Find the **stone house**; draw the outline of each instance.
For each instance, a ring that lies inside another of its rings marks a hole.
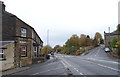
[[[110,49],[110,43],[112,39],[116,38],[120,38],[120,33],[105,33],[104,31],[104,39],[105,47],[109,47]]]
[[[0,71],[7,70],[13,68],[14,68],[14,51],[15,53],[14,48],[15,46],[14,41],[0,41],[1,44],[2,42],[2,46],[0,48]]]
[[[0,41],[15,41],[15,48],[14,48],[15,50],[14,55],[15,53],[14,58],[14,63],[15,67],[19,67],[27,65],[32,63],[32,59],[35,58],[39,57],[39,53],[41,52],[41,47],[43,46],[43,42],[37,33],[34,29],[34,28],[29,25],[20,19],[16,16],[10,13],[5,10],[5,6],[3,2],[0,2],[0,5],[1,3],[3,9],[2,10],[2,40]]]

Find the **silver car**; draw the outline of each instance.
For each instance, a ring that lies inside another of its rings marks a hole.
[[[110,52],[110,48],[105,48],[105,52]]]

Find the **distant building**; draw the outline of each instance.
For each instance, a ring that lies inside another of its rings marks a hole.
[[[104,39],[105,47],[109,47],[110,49],[110,43],[112,39],[116,38],[120,38],[120,33],[105,33],[104,31]]]
[[[6,11],[5,12],[5,7],[4,3],[0,1],[0,5],[2,6],[2,37],[0,37],[1,38],[3,39],[0,41],[14,41],[15,46],[14,49],[15,52],[13,53],[15,54],[14,57],[14,65],[17,67],[24,66],[32,63],[33,62],[32,59],[35,58],[39,57],[39,55],[41,51],[41,47],[43,46],[43,42],[33,27],[32,27],[20,19],[16,16]]]

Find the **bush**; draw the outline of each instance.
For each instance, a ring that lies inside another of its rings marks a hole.
[[[116,38],[112,39],[112,41],[110,42],[110,46],[114,48],[115,46],[116,48],[117,39]]]

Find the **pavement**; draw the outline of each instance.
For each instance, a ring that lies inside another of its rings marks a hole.
[[[40,64],[42,65],[47,64],[53,62],[55,61],[53,60],[57,60],[55,58],[51,57],[50,60],[46,60],[44,63],[32,64],[26,67],[21,67],[8,70],[7,70],[3,72],[2,71],[2,75],[12,75],[16,73],[22,72],[30,69],[30,68]]]
[[[19,72],[30,69],[30,67],[18,67],[20,68],[16,68],[2,72],[2,75],[8,75]]]

